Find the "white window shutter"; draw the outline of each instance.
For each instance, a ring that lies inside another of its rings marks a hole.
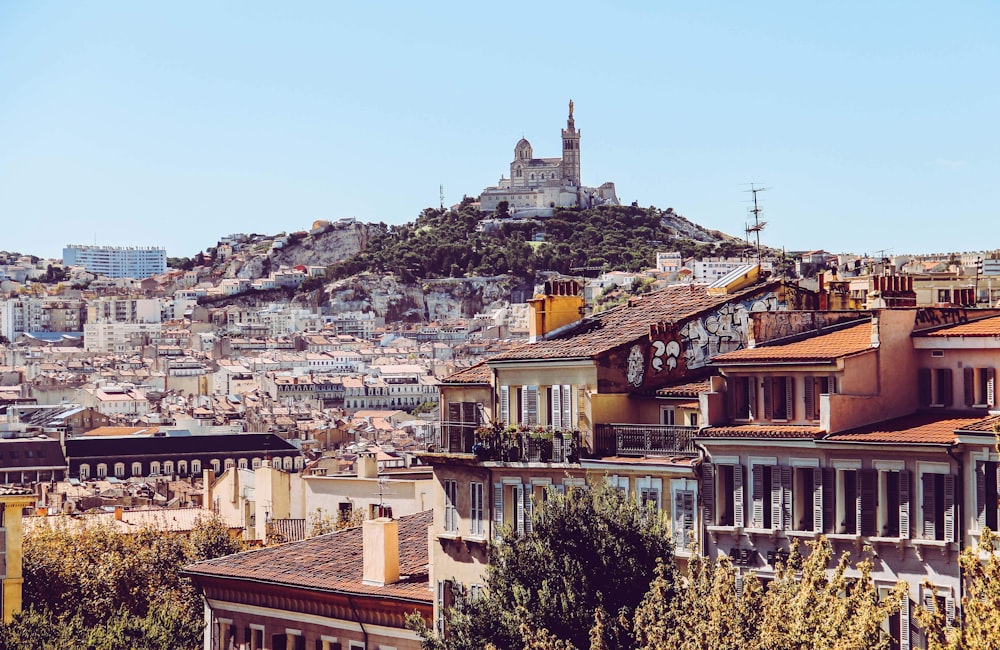
[[[499,409],[501,422],[505,425],[511,424],[510,415],[510,386],[504,385],[500,387],[500,404]]]
[[[533,425],[538,423],[538,386],[522,386],[521,414],[521,424]]]
[[[991,367],[985,369],[987,378],[986,383],[986,402],[988,406],[996,406],[995,395],[995,369]]]
[[[524,484],[522,488],[524,505],[524,516],[525,518],[523,526],[525,534],[531,534],[533,527],[533,516],[534,510],[532,496],[532,486],[529,484]]]
[[[525,518],[524,495],[523,485],[513,485],[513,499],[515,506],[516,532],[519,537],[525,534]]]
[[[751,491],[752,507],[750,528],[763,528],[764,489],[763,467],[759,465],[753,465],[751,468]]]
[[[733,473],[734,495],[733,499],[734,509],[734,526],[741,527],[745,525],[745,506],[744,493],[745,477],[743,465],[735,465],[733,468]]]
[[[562,396],[561,400],[562,408],[562,428],[569,429],[573,427],[572,414],[572,389],[571,385],[562,385],[561,388]]]
[[[911,475],[909,471],[903,470],[898,473],[899,489],[898,488],[899,500],[899,535],[901,539],[909,539],[911,535],[910,532],[911,527],[910,520],[911,484]]]
[[[792,468],[788,466],[781,466],[782,506],[782,518],[780,523],[780,527],[785,530],[789,530],[793,529],[793,525],[792,476]]]
[[[911,650],[910,610],[911,604],[908,594],[903,594],[901,599],[900,618],[899,643],[899,650]]]
[[[563,428],[562,419],[562,392],[560,386],[551,386],[549,390],[551,399],[551,423],[552,427],[558,430]]]
[[[979,531],[986,527],[986,479],[985,468],[986,466],[984,461],[976,461],[975,465],[976,487],[977,523]]]
[[[947,627],[952,627],[954,624],[956,616],[956,605],[955,598],[950,594],[945,595],[945,618]]]
[[[701,467],[701,492],[703,512],[703,517],[705,525],[713,525],[716,523],[715,518],[715,473],[713,464],[706,462]]]
[[[494,509],[493,534],[494,538],[499,539],[502,537],[502,529],[504,521],[504,514],[503,485],[499,483],[494,483],[494,494],[493,503]]]
[[[770,495],[771,521],[771,528],[777,530],[782,528],[783,512],[782,501],[783,491],[781,467],[775,466],[771,466],[771,473]]]
[[[813,532],[820,533],[824,533],[823,522],[823,468],[815,467],[812,473],[812,484],[813,528]]]
[[[956,524],[955,489],[955,477],[952,475],[944,475],[943,480],[944,485],[943,489],[944,505],[944,541],[949,542],[956,542]]]

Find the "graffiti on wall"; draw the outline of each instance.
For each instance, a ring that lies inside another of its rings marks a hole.
[[[675,374],[703,367],[716,355],[747,347],[751,322],[750,314],[756,312],[772,312],[784,307],[773,293],[764,296],[740,303],[727,303],[708,315],[697,317],[686,322],[678,329],[672,325],[662,324],[651,327],[650,335],[651,343],[649,369],[653,376]]]

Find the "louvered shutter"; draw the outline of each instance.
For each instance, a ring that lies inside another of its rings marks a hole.
[[[561,390],[562,394],[561,398],[562,410],[562,426],[567,429],[573,428],[572,413],[572,389],[571,385],[562,385]]]
[[[953,404],[953,394],[952,371],[949,367],[940,371],[943,384],[942,397],[942,402],[943,406],[948,407]]]
[[[522,391],[521,404],[521,423],[529,425],[537,424],[538,406],[538,386],[523,386],[521,390]]]
[[[925,611],[932,612],[936,610],[935,594],[933,589],[921,586],[921,593],[922,605]]]
[[[763,528],[764,488],[763,466],[759,465],[755,465],[751,467],[751,494],[752,506],[750,528]]]
[[[921,477],[923,495],[922,496],[922,535],[924,539],[936,539],[935,520],[934,514],[936,509],[935,497],[934,474],[924,473]]]
[[[816,407],[815,391],[816,385],[816,379],[811,376],[804,377],[803,390],[803,395],[806,419],[811,420],[818,420],[818,410]]]
[[[748,406],[746,417],[750,419],[759,419],[759,408],[757,400],[757,377],[748,377],[746,381]]]
[[[833,468],[823,468],[823,526],[824,532],[836,532],[836,470]]]
[[[864,469],[859,471],[860,488],[859,492],[861,505],[859,534],[869,536],[878,534],[877,527],[877,500],[878,472],[873,469]]]
[[[671,516],[673,542],[676,549],[681,549],[685,547],[684,512],[684,506],[685,504],[682,490],[675,491]]]
[[[773,419],[772,398],[773,381],[771,377],[766,377],[763,382],[763,419],[769,421]]]
[[[901,598],[900,617],[899,644],[899,650],[911,650],[910,610],[911,604],[908,594],[904,594]]]
[[[524,532],[529,535],[533,529],[534,503],[532,498],[533,492],[531,484],[526,484],[522,487],[523,495],[525,520],[523,526]]]
[[[955,598],[950,594],[945,595],[945,617],[946,625],[949,627],[953,626],[956,618],[956,605]]]
[[[986,404],[991,407],[996,405],[995,396],[995,369],[991,367],[985,369],[986,375]]]
[[[944,538],[944,542],[956,542],[956,524],[955,489],[955,478],[952,474],[943,476]]]
[[[703,512],[703,517],[705,525],[713,525],[716,523],[715,518],[715,477],[714,464],[705,462],[701,467],[701,492]]]
[[[734,579],[734,583],[735,593],[737,597],[742,596],[743,592],[743,577],[741,572],[737,569]]]
[[[502,530],[504,518],[503,485],[499,483],[494,483],[493,508],[493,532],[494,538],[499,539],[502,537]]]
[[[525,511],[524,494],[523,485],[513,485],[513,498],[515,506],[515,518],[516,532],[518,536],[523,536],[525,531]]]
[[[500,414],[500,419],[503,424],[507,425],[511,424],[510,415],[510,387],[505,385],[500,386],[500,404],[499,408]]]
[[[812,494],[813,516],[813,524],[812,528],[813,532],[820,533],[824,533],[823,482],[823,468],[815,467],[812,472]]]
[[[794,384],[793,377],[789,376],[784,378],[785,398],[785,409],[784,418],[790,421],[794,420]]]
[[[455,452],[461,451],[461,439],[462,403],[448,403],[448,418],[447,429],[448,433],[447,437],[448,451]]]
[[[555,486],[556,491],[560,496],[564,496],[565,495],[566,487],[564,484],[559,484]]]
[[[683,502],[683,509],[682,526],[684,533],[684,538],[683,543],[685,548],[694,540],[694,536],[696,516],[695,512],[696,506],[696,495],[694,490],[682,490]],[[659,503],[659,490],[657,490],[657,500]]]
[[[792,468],[787,466],[781,466],[781,482],[782,492],[781,496],[782,512],[782,518],[779,526],[784,530],[789,530],[793,529],[792,490]]]
[[[911,475],[908,470],[898,471],[899,517],[899,537],[903,539],[909,539],[911,536],[910,512],[911,492]]]
[[[733,479],[734,491],[733,502],[734,506],[733,510],[734,526],[742,528],[745,524],[745,506],[744,493],[745,477],[743,465],[735,465],[733,468]]]
[[[562,392],[560,386],[553,386],[549,389],[551,401],[551,419],[550,423],[557,431],[563,427],[562,420]]]
[[[927,368],[920,368],[918,371],[918,392],[919,404],[922,406],[928,406],[931,402],[932,398],[931,391],[931,370]]]
[[[975,388],[974,369],[970,367],[963,368],[964,400],[965,406],[972,406],[975,402]]]
[[[984,461],[976,461],[975,466],[977,519],[978,529],[981,530],[986,527],[986,475],[985,473],[986,465]]]

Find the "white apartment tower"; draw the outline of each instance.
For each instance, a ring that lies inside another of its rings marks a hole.
[[[67,266],[83,266],[89,272],[112,278],[126,277],[139,280],[166,272],[166,249],[161,247],[123,247],[76,245],[70,244],[63,249],[63,263]]]

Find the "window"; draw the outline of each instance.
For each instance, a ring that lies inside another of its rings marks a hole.
[[[115,463],[114,468],[114,474],[116,478],[123,479],[125,476],[125,463]]]
[[[661,406],[660,411],[660,424],[665,425],[675,425],[675,411],[674,407]]]
[[[910,505],[911,483],[910,472],[903,470],[878,471],[878,491],[879,495],[877,507],[878,518],[877,527],[879,536],[886,537],[897,537],[905,539],[910,537]]]
[[[955,480],[953,475],[924,472],[921,476],[922,500],[922,511],[921,530],[923,539],[956,542]]]
[[[554,385],[549,388],[549,417],[548,422],[556,429],[567,429],[572,428],[572,385]]]
[[[918,372],[918,398],[921,406],[940,407],[948,407],[952,405],[952,370],[948,368],[921,368]]]
[[[792,468],[784,466],[761,464],[753,464],[751,468],[751,503],[752,503],[750,528],[763,529],[790,529],[792,517]]]
[[[150,475],[157,475],[161,474],[161,467],[160,462],[156,461],[150,461]]]
[[[998,526],[998,509],[1000,509],[1000,471],[1000,463],[989,461],[976,461],[975,467],[976,475],[976,491],[977,523],[980,530],[987,527],[996,532]]]
[[[688,426],[697,427],[699,424],[699,414],[696,412],[688,413]]]
[[[736,377],[728,380],[727,384],[729,392],[730,415],[733,420],[754,420],[756,409],[756,379],[752,377]]]
[[[470,531],[472,536],[484,536],[484,484],[479,482],[472,482],[470,485]]]
[[[527,485],[507,483],[495,483],[494,488],[494,528],[493,533],[495,538],[499,539],[502,535],[502,529],[505,523],[511,523],[517,535],[521,535],[532,532],[533,503],[531,496],[532,492],[531,485]]]
[[[455,533],[458,529],[458,521],[456,504],[457,500],[457,484],[455,480],[447,478],[444,482],[445,505],[444,520],[444,527],[446,532]]]
[[[932,611],[936,611],[944,614],[946,627],[951,627],[954,623],[956,616],[956,603],[950,589],[940,587],[921,585],[921,596],[922,606],[925,610]]]
[[[846,469],[837,471],[838,493],[840,497],[837,506],[838,534],[857,534],[872,536],[877,534],[877,517],[878,475],[875,469]]]
[[[625,476],[611,475],[607,479],[609,485],[628,497],[629,491],[629,478]]]
[[[247,469],[248,467],[248,462],[246,458],[239,458],[238,461],[238,467],[241,469]]]
[[[521,416],[520,423],[530,425],[538,424],[538,386],[521,386]]]
[[[436,625],[438,635],[443,638],[447,636],[446,616],[445,613],[453,604],[453,582],[449,580],[439,580],[437,583],[436,603],[437,607]]]
[[[165,475],[170,476],[174,475],[174,465],[173,461],[164,461],[163,466],[163,471]]]
[[[720,526],[739,527],[744,526],[744,474],[742,465],[732,464],[717,464],[707,463],[702,466],[701,478],[702,484],[703,515],[706,523]]]
[[[133,462],[131,466],[131,475],[137,477],[143,475],[141,462]]]
[[[180,460],[182,461],[178,461],[177,468],[177,473],[183,476],[188,476],[188,462],[184,460]]]
[[[995,368],[963,368],[965,406],[981,408],[995,406]]]
[[[80,480],[88,480],[90,476],[90,468],[88,464],[81,464],[79,468],[79,472]]]
[[[448,451],[470,453],[473,445],[475,429],[482,423],[481,412],[481,405],[476,402],[454,402],[447,405],[448,420],[444,425],[444,438],[443,443]]]
[[[688,483],[687,481],[678,481],[673,490],[671,516],[674,547],[678,550],[687,550],[695,538],[695,521],[696,493],[693,485],[680,485]]]
[[[662,509],[662,502],[661,498],[662,490],[662,479],[647,476],[636,479],[636,489],[637,497],[643,506],[651,506],[654,510],[658,511]]]
[[[803,398],[805,409],[805,418],[809,420],[816,421],[820,420],[820,395],[827,394],[834,394],[836,391],[836,378],[833,376],[808,376],[804,378],[803,391]]]
[[[763,384],[764,420],[794,420],[793,378],[786,376],[764,378]]]
[[[107,465],[103,463],[98,463],[96,471],[96,475],[98,479],[102,479],[107,477]]]

